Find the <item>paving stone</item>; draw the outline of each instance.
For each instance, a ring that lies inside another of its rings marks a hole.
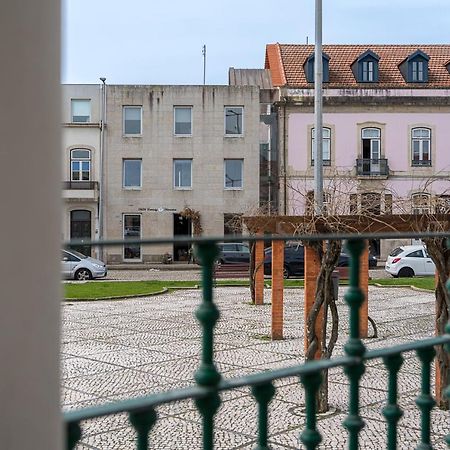
[[[201,328],[194,314],[201,301],[201,290],[190,290],[169,293],[155,297],[123,301],[74,303],[63,305],[62,370],[63,374],[62,403],[64,411],[189,387],[193,384],[193,373],[199,368]],[[271,305],[266,304],[259,307],[249,304],[248,288],[214,288],[214,298],[222,315],[215,329],[215,356],[216,366],[225,379],[301,364],[304,360],[303,343],[303,289],[285,289],[285,340],[270,342]],[[369,286],[369,313],[376,321],[380,338],[363,340],[368,349],[390,346],[434,335],[434,294],[402,288],[384,289]],[[223,402],[216,417],[215,449],[252,449],[256,446],[257,406],[249,388],[244,386],[220,393]],[[269,407],[269,440],[272,449],[299,449],[299,436],[304,426],[304,390],[297,376],[274,381],[276,393]],[[201,449],[201,419],[193,400],[188,399],[158,406],[159,419],[150,436],[150,449]],[[385,448],[386,424],[381,412],[387,397],[387,372],[381,360],[370,360],[361,382],[360,395],[361,415],[367,423],[360,436],[360,449]],[[414,402],[420,390],[420,364],[414,353],[407,353],[399,377],[399,403],[405,413],[399,424],[399,449],[415,448],[420,440],[420,414]],[[320,449],[346,448],[348,441],[347,431],[342,426],[348,406],[348,380],[341,367],[329,370],[329,402],[333,413],[318,417],[318,426],[324,435]],[[125,414],[86,421],[83,438],[76,449],[114,450],[135,448],[135,434]],[[347,288],[341,288],[337,302],[340,320],[340,336],[334,351],[335,356],[344,354],[344,345],[348,337],[348,307],[343,299]],[[432,413],[434,448],[444,449],[443,436],[449,432],[449,414],[435,409]],[[266,303],[270,298],[270,290],[266,290]]]

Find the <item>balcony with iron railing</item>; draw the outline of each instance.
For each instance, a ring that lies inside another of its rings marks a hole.
[[[323,372],[329,369],[342,367],[348,379],[348,408],[346,418],[342,424],[348,432],[348,449],[357,450],[361,442],[361,431],[366,422],[360,411],[360,381],[367,367],[376,363],[383,363],[386,369],[386,380],[383,376],[377,390],[386,392],[386,402],[382,412],[386,420],[385,437],[388,449],[395,450],[400,443],[398,423],[403,413],[399,398],[399,371],[405,354],[415,352],[419,361],[421,377],[420,386],[410,386],[408,392],[417,396],[416,403],[421,419],[421,427],[416,448],[432,449],[432,410],[435,404],[432,389],[431,374],[437,348],[444,346],[450,352],[450,323],[446,329],[446,334],[383,348],[367,350],[360,336],[360,310],[363,300],[363,295],[360,285],[360,258],[366,236],[336,235],[324,236],[290,236],[242,237],[250,242],[300,240],[307,244],[315,241],[347,239],[347,246],[351,259],[349,287],[344,297],[348,306],[348,340],[344,347],[344,355],[236,378],[223,378],[214,361],[214,329],[221,314],[214,300],[213,277],[215,261],[219,255],[218,242],[236,240],[235,236],[228,238],[187,238],[183,241],[196,245],[198,256],[202,263],[202,300],[195,314],[202,328],[202,348],[194,385],[147,396],[64,413],[67,434],[66,449],[71,450],[82,441],[84,429],[89,429],[89,420],[125,413],[136,432],[135,448],[142,450],[152,447],[152,429],[158,421],[157,407],[189,399],[193,399],[202,419],[202,449],[213,449],[215,436],[215,416],[221,404],[221,396],[249,386],[257,406],[256,417],[248,417],[248,421],[254,421],[258,431],[254,439],[256,449],[268,450],[270,404],[279,386],[278,382],[289,377],[299,377],[305,393],[304,429],[298,437],[307,449],[317,449],[326,432],[335,433],[334,429],[319,431],[316,398]],[[146,240],[126,241],[133,244],[158,245],[179,241],[173,239],[157,240]],[[177,437],[166,434],[167,448],[188,448],[179,443]],[[125,241],[115,241],[108,244],[121,246]],[[413,234],[403,235],[397,233],[396,237],[411,238]],[[443,440],[450,446],[450,432]],[[382,448],[373,443],[373,448]],[[443,432],[448,433],[448,425]]]
[[[63,190],[62,195],[63,199],[70,200],[98,201],[99,189],[99,181],[63,181]]]
[[[372,159],[364,158],[362,159],[356,159],[356,172],[357,176],[368,177],[387,177],[389,174],[388,159]]]

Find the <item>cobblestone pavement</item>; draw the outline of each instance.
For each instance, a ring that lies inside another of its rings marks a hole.
[[[66,303],[63,307],[62,370],[62,403],[65,411],[187,386],[192,383],[192,375],[199,363],[200,329],[193,315],[200,302],[200,291],[186,290],[148,298],[120,301]],[[249,304],[249,291],[244,288],[217,288],[214,294],[222,315],[215,332],[215,361],[225,378],[303,363],[303,289],[285,290],[285,340],[273,342],[267,339],[270,329],[270,305],[256,307]],[[434,309],[433,294],[418,292],[407,289],[386,289],[370,287],[370,315],[377,323],[380,338],[365,340],[366,346],[371,349],[427,337],[433,334]],[[254,449],[257,426],[255,403],[248,389],[237,389],[222,394],[222,404],[215,421],[217,449]],[[304,425],[304,393],[297,378],[276,381],[277,392],[270,406],[270,449],[299,449],[298,437]],[[186,450],[201,448],[201,429],[199,415],[192,400],[163,406],[158,409],[159,419],[150,436],[150,448]],[[361,414],[367,423],[361,434],[361,449],[378,449],[386,447],[386,426],[381,412],[386,396],[387,374],[380,360],[370,362],[361,381]],[[420,416],[414,402],[420,387],[420,367],[414,354],[407,354],[399,376],[399,402],[405,414],[399,423],[399,449],[414,449],[420,438]],[[319,427],[323,434],[322,449],[341,449],[346,447],[347,433],[342,425],[348,405],[348,383],[341,369],[333,369],[329,376],[331,414],[319,418]],[[133,449],[135,436],[124,414],[84,422],[83,440],[76,449]],[[449,414],[435,410],[433,414],[433,449],[445,449],[443,438],[449,431]],[[347,309],[342,299],[343,288],[340,293],[339,307],[341,331],[335,354],[342,354],[348,322]],[[270,291],[266,291],[266,301],[270,300]]]

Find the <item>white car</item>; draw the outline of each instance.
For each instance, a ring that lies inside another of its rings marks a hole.
[[[385,266],[385,270],[394,277],[412,277],[416,275],[425,276],[430,275],[434,275],[435,271],[435,264],[429,256],[425,247],[421,245],[411,245],[409,246],[403,246],[395,248],[388,257]]]
[[[96,278],[107,276],[107,269],[105,263],[99,260],[83,255],[83,254],[73,250],[62,250],[61,258],[62,272],[63,277],[81,281]]]

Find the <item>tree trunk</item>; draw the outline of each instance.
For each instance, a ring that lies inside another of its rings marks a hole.
[[[250,254],[249,275],[251,298],[252,303],[255,304],[256,299],[255,290],[256,290],[255,285],[256,280],[255,277],[255,266],[256,250],[255,252],[256,247],[256,243],[254,242],[250,242],[249,244]]]
[[[445,327],[449,321],[450,303],[450,297],[446,287],[446,283],[450,273],[450,250],[446,246],[446,240],[443,238],[436,238],[432,239],[424,239],[429,254],[436,266],[437,278],[437,283],[435,291],[436,303],[436,334],[441,335],[445,333]],[[445,398],[444,393],[445,388],[450,384],[450,356],[443,346],[438,346],[436,349],[436,377],[436,398],[438,406],[445,410],[449,410],[449,399]]]

